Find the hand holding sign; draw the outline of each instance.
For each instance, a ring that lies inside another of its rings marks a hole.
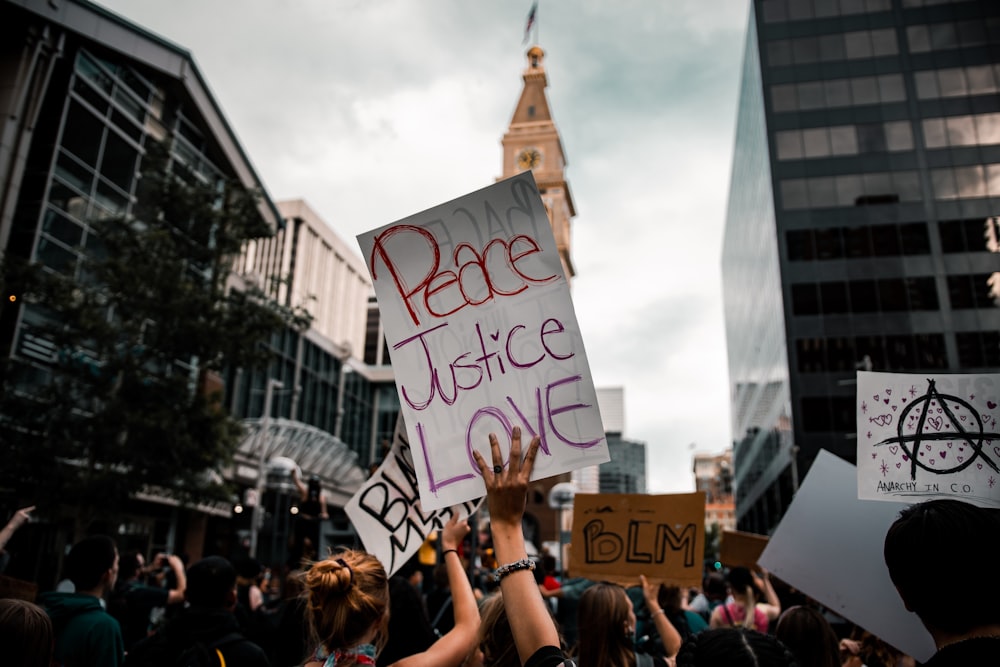
[[[463,519],[460,520],[457,514],[452,514],[442,530],[441,535],[441,543],[443,551],[453,550],[457,550],[470,530],[467,520]]]

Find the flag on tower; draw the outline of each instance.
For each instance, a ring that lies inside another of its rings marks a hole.
[[[528,15],[525,30],[524,40],[525,44],[529,38],[531,29],[533,26],[535,21],[538,3],[537,0],[535,0],[532,5]]]

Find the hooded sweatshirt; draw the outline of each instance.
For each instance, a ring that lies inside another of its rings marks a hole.
[[[67,667],[118,667],[124,663],[124,647],[119,623],[106,612],[99,598],[89,594],[52,592],[40,595],[40,601],[53,622],[55,637],[55,649],[54,654],[57,664]]]

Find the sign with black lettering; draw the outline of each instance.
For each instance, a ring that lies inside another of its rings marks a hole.
[[[606,580],[628,585],[636,585],[641,574],[651,581],[686,586],[701,586],[704,546],[705,493],[662,495],[630,494],[577,494],[574,499],[571,566],[573,575],[598,580]]]
[[[531,479],[540,479],[609,461],[608,448],[583,343],[558,250],[546,211],[529,170],[511,178],[357,237],[371,274],[400,399],[400,408],[406,420],[413,461],[423,507],[432,511],[483,496],[486,490],[472,452],[477,449],[490,462],[489,433],[495,433],[507,458],[514,427],[522,429],[525,446],[536,435],[541,444]]]
[[[374,555],[381,561],[390,577],[415,554],[431,532],[441,529],[454,512],[461,518],[465,518],[478,509],[481,499],[465,502],[438,510],[425,511],[421,505],[417,481],[403,418],[397,420],[391,449],[381,466],[345,506],[345,511],[368,552]]]

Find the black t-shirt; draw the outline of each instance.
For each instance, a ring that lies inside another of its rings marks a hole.
[[[566,657],[558,647],[554,646],[544,646],[535,652],[526,662],[524,667],[575,667],[575,663]]]
[[[928,662],[924,663],[924,667],[979,667],[994,666],[1000,663],[1000,636],[992,636],[990,637],[975,637],[950,644],[937,651]]]

